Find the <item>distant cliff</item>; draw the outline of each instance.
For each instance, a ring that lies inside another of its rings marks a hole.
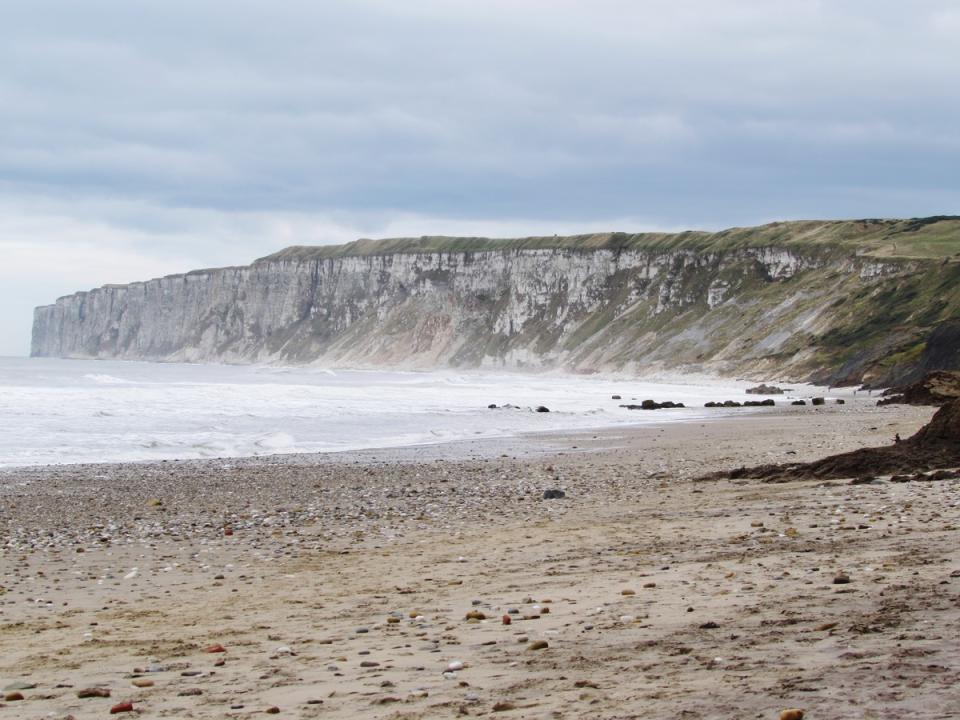
[[[930,218],[904,221],[792,222],[712,233],[610,234],[501,240],[432,237],[378,241],[363,240],[341,246],[293,247],[245,266],[213,269],[76,293],[34,310],[33,356],[140,359],[159,361],[317,363],[331,366],[421,368],[446,366],[523,369],[556,368],[578,371],[617,370],[640,373],[663,370],[687,370],[761,377],[813,378],[835,382],[881,380],[909,372],[924,354],[928,336],[943,323],[960,317],[960,218]]]

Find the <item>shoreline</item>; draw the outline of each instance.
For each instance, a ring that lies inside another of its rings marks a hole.
[[[354,376],[328,377],[326,371],[255,367],[168,365],[158,376],[157,364],[50,360],[38,364],[27,358],[4,367],[9,399],[1,419],[9,425],[0,447],[4,468],[31,467],[46,464],[78,464],[259,456],[354,452],[386,448],[472,442],[480,434],[494,442],[528,433],[601,432],[622,426],[675,421],[695,422],[708,415],[752,412],[746,408],[735,410],[701,408],[708,401],[761,399],[744,393],[751,383],[738,379],[688,375],[644,378],[583,377],[558,375],[519,382],[521,375],[472,371],[414,374],[386,372],[364,380]],[[781,406],[794,397],[828,396],[857,402],[853,388],[827,392],[826,388],[792,384],[793,391],[776,399]],[[620,406],[646,398],[686,403],[687,410],[627,410]],[[540,404],[550,408],[551,414],[532,414]],[[495,402],[501,409],[488,409]]]
[[[431,719],[457,715],[514,718],[775,717],[783,707],[806,707],[810,718],[945,718],[960,674],[960,567],[951,553],[960,523],[960,482],[896,483],[697,481],[706,471],[783,459],[803,461],[912,434],[932,416],[932,407],[846,405],[815,412],[774,413],[515,440],[470,457],[434,446],[391,453],[369,451],[335,459],[311,456],[76,466],[6,470],[0,482],[0,685],[24,696],[0,708],[26,718],[97,718],[123,700],[150,716],[243,717],[277,709],[285,717]],[[77,698],[89,686],[109,691],[111,697]],[[566,492],[559,501],[542,498],[552,487]]]
[[[281,458],[290,462],[300,464],[326,460],[348,462],[374,455],[384,455],[402,457],[408,454],[439,456],[449,459],[470,458],[501,452],[506,448],[532,456],[551,451],[552,446],[540,447],[542,441],[565,442],[569,438],[637,432],[645,428],[732,421],[771,416],[791,416],[805,413],[856,412],[875,406],[873,402],[839,408],[828,400],[826,407],[793,407],[780,403],[772,409],[764,407],[732,408],[685,408],[707,413],[690,418],[674,417],[659,420],[652,414],[653,421],[607,424],[581,428],[530,430],[471,438],[442,439],[432,442],[310,452],[277,452],[248,455],[128,460],[112,460],[101,462],[88,462],[84,461],[40,464],[0,465],[0,482],[5,475],[22,471],[76,467],[94,468],[117,465],[136,465],[143,466],[173,463],[213,463],[267,461]],[[630,412],[658,414],[659,410],[636,410]],[[832,395],[829,399],[850,397],[850,395]]]

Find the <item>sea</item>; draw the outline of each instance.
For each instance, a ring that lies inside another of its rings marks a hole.
[[[0,467],[55,464],[233,457],[288,453],[322,453],[395,447],[655,423],[694,421],[719,411],[703,409],[704,402],[744,398],[745,382],[707,380],[659,382],[592,375],[535,374],[445,371],[419,372],[335,370],[312,367],[243,366],[33,358],[0,358]],[[688,408],[651,411],[627,410],[619,405],[647,400],[683,402]],[[550,412],[535,412],[538,406],[548,407]]]

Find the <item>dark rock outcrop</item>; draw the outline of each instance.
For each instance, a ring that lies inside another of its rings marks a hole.
[[[878,405],[900,404],[940,406],[952,400],[960,397],[960,372],[946,371],[936,371],[927,374],[922,380],[903,387],[892,388],[884,392],[884,397],[878,401]]]
[[[930,422],[909,438],[883,447],[863,449],[828,457],[811,463],[764,465],[751,468],[741,468],[708,476],[704,479],[730,478],[753,478],[773,482],[784,482],[792,480],[858,478],[889,474],[912,473],[960,466],[960,399],[954,399],[940,408]]]
[[[904,362],[899,362],[882,378],[872,383],[873,387],[906,386],[922,381],[927,374],[937,371],[960,371],[960,319],[951,319],[934,327],[928,335],[917,360],[909,358]]]
[[[642,401],[640,405],[634,404],[623,404],[619,407],[631,410],[657,410],[662,409],[685,408],[684,403],[677,403],[670,401],[665,401],[661,403],[649,399]]]

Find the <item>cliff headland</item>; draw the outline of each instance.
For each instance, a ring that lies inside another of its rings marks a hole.
[[[210,269],[72,294],[35,310],[32,349],[33,356],[113,358],[162,361],[316,363],[334,366],[409,368],[465,367],[649,373],[664,370],[878,385],[914,379],[929,369],[956,369],[956,352],[942,346],[957,335],[956,321],[960,316],[960,218],[934,217],[926,219],[786,222],[714,232],[619,234],[504,239],[432,237],[358,241],[340,246],[291,247],[246,266]]]

